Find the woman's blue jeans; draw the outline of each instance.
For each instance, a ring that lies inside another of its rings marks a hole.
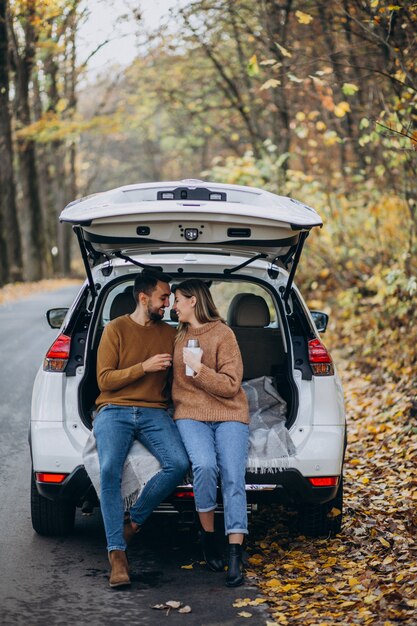
[[[178,419],[176,423],[192,465],[194,492],[197,512],[208,512],[214,510],[217,505],[217,483],[220,476],[224,510],[225,534],[240,533],[247,534],[247,505],[245,483],[245,472],[249,443],[249,425],[234,421],[216,422],[205,422],[189,419]]]
[[[164,498],[168,496],[182,480],[189,467],[189,461],[176,425],[170,415],[164,409],[108,405],[97,413],[93,426],[97,444],[100,465],[101,491],[100,503],[106,534],[108,551],[126,549],[126,543],[123,536],[124,507],[121,492],[121,484],[124,462],[134,439],[139,440],[159,461],[162,469],[148,481],[136,502],[130,510],[131,519],[140,526]]]

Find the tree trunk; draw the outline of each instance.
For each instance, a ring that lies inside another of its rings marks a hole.
[[[72,7],[71,14],[68,20],[68,31],[67,48],[69,55],[69,71],[65,81],[65,92],[68,103],[69,118],[73,118],[76,112],[77,102],[76,86],[77,80],[76,55],[76,38],[78,23],[77,14],[78,0],[74,0]],[[68,152],[68,163],[66,168],[64,164],[65,186],[65,201],[59,209],[59,212],[70,201],[75,200],[77,193],[76,168],[76,143],[72,140]],[[69,275],[71,271],[71,250],[72,232],[69,224],[58,224],[58,243],[60,266],[60,270],[63,275]]]
[[[19,163],[19,177],[22,193],[22,232],[24,244],[24,257],[25,275],[28,280],[40,280],[43,276],[44,260],[46,252],[44,230],[39,192],[35,145],[33,140],[18,135],[17,144]],[[24,50],[20,52],[19,47],[12,23],[10,21],[11,42],[15,73],[15,110],[18,129],[22,129],[31,123],[29,87],[35,55],[35,43],[36,39],[33,24],[35,5],[34,0],[30,0],[27,4],[24,28],[25,36]]]
[[[0,261],[2,265],[2,271],[0,280],[4,283],[23,279],[21,242],[17,214],[15,182],[13,164],[13,149],[11,125],[11,115],[9,103],[9,80],[8,37],[6,17],[7,13],[7,0],[0,0],[0,164],[0,213],[1,217],[0,230],[2,253]]]

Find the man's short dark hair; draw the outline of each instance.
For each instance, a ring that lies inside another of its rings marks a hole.
[[[150,297],[156,288],[158,281],[164,282],[168,283],[171,279],[171,276],[158,271],[148,270],[144,269],[141,273],[136,276],[135,281],[133,288],[133,295],[136,302],[138,302],[139,293],[144,293]]]

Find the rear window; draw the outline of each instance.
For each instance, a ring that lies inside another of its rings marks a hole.
[[[209,283],[212,296],[221,316],[226,320],[230,303],[235,295],[241,293],[249,293],[260,296],[265,300],[270,314],[270,327],[278,328],[278,321],[276,309],[272,296],[267,290],[257,284],[239,281],[208,281]],[[130,280],[118,284],[109,291],[101,312],[99,323],[99,327],[104,327],[109,321],[115,317],[115,311],[118,315],[128,313],[134,308],[133,291],[134,280]],[[171,308],[165,310],[164,321],[171,322]],[[170,305],[173,306],[174,302],[173,294],[170,299]]]
[[[231,301],[236,294],[243,293],[249,293],[260,296],[265,300],[269,310],[271,321],[270,326],[277,326],[277,318],[276,309],[270,293],[262,287],[256,284],[239,281],[223,282],[215,282],[211,285],[210,290],[216,305],[222,317],[226,320],[229,306]]]

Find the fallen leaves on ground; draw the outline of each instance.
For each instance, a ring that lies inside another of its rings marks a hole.
[[[257,583],[268,603],[273,623],[281,625],[326,626],[334,624],[350,624],[391,626],[397,624],[414,626],[417,622],[417,593],[416,525],[417,481],[415,475],[417,452],[415,417],[417,405],[409,380],[403,385],[387,381],[383,385],[353,368],[343,373],[348,419],[348,444],[345,466],[346,489],[342,533],[331,539],[310,539],[296,534],[296,514],[280,507],[263,511],[254,521],[247,576]],[[233,604],[238,608],[248,605],[247,599],[240,599]]]
[[[185,614],[193,612],[189,605],[184,605],[182,602],[174,600],[170,600],[162,604],[157,604],[150,607],[155,610],[165,610],[168,616],[172,609],[179,611],[177,613]]]
[[[83,280],[79,279],[64,278],[60,279],[46,279],[36,282],[20,282],[7,284],[0,288],[0,305],[13,301],[29,297],[41,292],[50,291],[68,286],[77,285],[81,286]]]

